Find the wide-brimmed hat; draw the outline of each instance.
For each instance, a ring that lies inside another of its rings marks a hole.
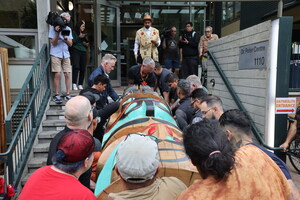
[[[149,21],[153,22],[153,20],[150,15],[146,14],[145,16],[144,14],[143,21],[144,22],[146,20],[151,20]]]

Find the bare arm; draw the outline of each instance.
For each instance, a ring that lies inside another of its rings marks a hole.
[[[165,100],[168,104],[170,103],[169,96],[169,92],[165,91],[164,93],[163,91],[163,96]]]
[[[297,120],[296,120],[292,123],[291,123],[287,136],[287,137],[284,143],[279,146],[285,148],[282,150],[286,152],[288,149],[288,147],[291,142],[295,137],[297,132]]]
[[[68,39],[70,40],[65,40],[66,44],[70,47],[71,47],[73,43],[72,40],[73,39]]]
[[[51,39],[49,40],[51,40],[51,44],[54,46],[56,46],[59,38],[59,32],[58,32],[60,28],[59,26],[55,26],[57,27],[53,28],[57,31],[55,37]]]
[[[164,37],[162,43],[162,48],[165,49],[166,49],[166,39]]]

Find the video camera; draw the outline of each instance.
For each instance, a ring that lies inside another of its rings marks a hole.
[[[180,35],[182,39],[183,40],[187,38],[186,35],[186,30],[185,29],[181,29],[180,31]]]
[[[88,36],[86,32],[82,32],[80,33],[85,35],[83,39],[85,41],[83,42],[89,43]]]
[[[50,11],[48,14],[46,21],[46,23],[53,26],[54,27],[58,26],[60,27],[59,31],[63,30],[64,27],[68,25],[68,21],[63,17],[61,16],[56,12]],[[62,33],[63,36],[67,36],[71,33],[70,32],[69,30],[69,34],[66,33],[68,32],[66,32]],[[65,35],[63,34],[67,34],[68,35]]]
[[[172,30],[169,28],[165,28],[164,30],[163,28],[162,35],[165,37],[163,38],[167,38],[171,36],[171,34]]]

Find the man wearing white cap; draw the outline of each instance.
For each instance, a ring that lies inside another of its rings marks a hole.
[[[182,191],[186,189],[186,185],[181,181],[174,177],[168,177],[156,178],[159,171],[159,165],[160,161],[157,143],[155,141],[153,137],[137,133],[133,134],[129,134],[124,141],[120,145],[116,157],[116,165],[115,170],[120,177],[125,190],[118,193],[110,193],[109,198],[113,200],[140,199],[146,200],[155,199],[172,200],[176,198]]]

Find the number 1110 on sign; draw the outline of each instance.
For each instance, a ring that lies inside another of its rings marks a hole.
[[[254,65],[257,65],[255,66],[260,65],[264,65],[265,61],[265,58],[264,57],[260,57],[258,58],[254,58]]]

